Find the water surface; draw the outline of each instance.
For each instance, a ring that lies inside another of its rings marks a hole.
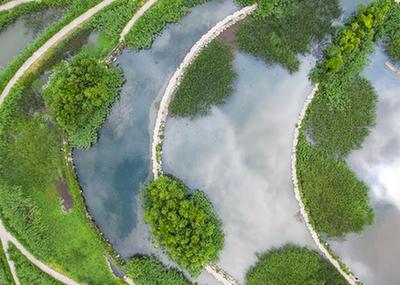
[[[4,68],[10,62],[12,58],[18,55],[30,43],[47,27],[62,17],[65,10],[62,8],[51,8],[46,10],[35,12],[22,16],[4,30],[0,32],[0,68]]]
[[[110,115],[100,132],[99,142],[87,151],[76,151],[75,156],[79,178],[82,186],[89,210],[102,231],[114,246],[116,250],[124,256],[129,256],[136,253],[147,254],[154,251],[149,242],[148,228],[143,221],[139,198],[139,191],[143,185],[150,177],[150,137],[153,127],[153,122],[155,111],[155,102],[163,93],[170,78],[186,54],[199,38],[218,22],[239,9],[231,0],[215,0],[203,5],[196,7],[178,24],[169,25],[155,41],[151,49],[138,52],[124,51],[118,61],[123,70],[126,81],[124,85],[118,102],[114,104]]]
[[[163,149],[164,171],[180,178],[192,189],[200,189],[206,192],[223,222],[223,229],[226,235],[225,246],[220,257],[220,265],[242,283],[247,269],[257,261],[256,253],[264,252],[274,246],[280,246],[289,242],[302,245],[314,246],[308,231],[299,214],[299,207],[295,199],[291,179],[291,150],[294,128],[305,99],[312,89],[307,77],[309,70],[314,64],[313,60],[303,58],[300,71],[292,75],[279,66],[269,66],[249,55],[237,53],[235,57],[234,66],[238,74],[234,92],[224,106],[213,107],[211,115],[194,120],[169,118],[166,127],[166,136]]]
[[[400,169],[400,77],[393,75],[383,67],[387,58],[380,48],[371,58],[371,62],[363,73],[373,84],[379,96],[379,101],[377,107],[377,122],[360,150],[354,151],[348,159],[350,168],[371,188],[369,194],[376,216],[376,222],[360,234],[353,234],[346,236],[345,240],[332,243],[334,249],[358,276],[366,285],[382,284],[389,285],[400,285],[400,274],[398,270],[400,251],[400,184],[399,179]]]

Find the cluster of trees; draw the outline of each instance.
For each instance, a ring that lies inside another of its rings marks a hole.
[[[48,275],[41,270],[30,262],[15,246],[15,245],[10,243],[9,250],[8,250],[11,258],[15,264],[17,276],[21,284],[38,285],[59,285],[64,284]]]
[[[208,2],[208,0],[159,0],[140,18],[138,20],[126,36],[125,41],[130,48],[134,50],[138,50],[151,47],[154,37],[159,33],[160,33],[165,26],[170,23],[177,23],[183,16],[189,12],[190,8]]]
[[[168,255],[174,261],[182,268],[186,269],[191,275],[196,276],[200,273],[204,265],[211,261],[216,261],[218,257],[218,252],[222,249],[224,241],[224,235],[221,228],[222,226],[220,220],[216,217],[212,206],[203,192],[198,191],[188,194],[189,189],[181,182],[169,176],[161,176],[146,186],[144,197],[145,220],[151,227],[153,237],[158,245],[165,248]]]
[[[232,85],[236,75],[233,66],[233,55],[229,47],[214,39],[201,53],[190,66],[187,70],[185,75],[180,85],[170,106],[172,116],[192,117],[201,116],[209,113],[212,105],[216,105],[225,103],[226,98],[232,93],[233,89]]]
[[[67,134],[69,142],[76,147],[87,148],[97,141],[97,133],[105,119],[113,102],[117,99],[119,89],[123,82],[123,78],[119,68],[109,68],[106,64],[101,62],[96,59],[83,56],[77,56],[69,62],[65,61],[55,68],[54,73],[51,77],[45,89],[44,95],[46,99],[46,103],[53,109],[57,123]]]
[[[127,264],[124,267],[127,276],[128,276],[134,280],[135,284],[142,285],[189,285],[191,284],[185,277],[181,272],[173,268],[167,267],[161,263],[153,256],[137,256],[139,257],[134,257],[128,260]]]
[[[385,50],[389,57],[395,62],[400,63],[400,5],[398,4],[393,7],[392,6],[389,12],[388,18],[385,23],[385,35],[384,44]]]
[[[290,73],[297,71],[299,67],[298,55],[307,53],[311,43],[323,40],[327,32],[331,30],[331,25],[334,19],[340,16],[341,11],[337,0],[320,1],[310,0],[303,0],[299,1],[289,0],[259,0],[257,10],[254,15],[239,25],[237,33],[238,37],[239,47],[241,51],[252,54],[262,59],[269,64],[277,63],[288,69]],[[240,0],[241,4],[250,4],[255,1]]]
[[[393,0],[378,0],[368,6],[362,5],[354,16],[350,17],[344,26],[337,33],[332,42],[327,48],[324,58],[311,73],[311,79],[319,82],[320,88],[309,108],[303,123],[302,130],[297,148],[297,168],[300,186],[304,202],[309,212],[311,220],[316,230],[333,237],[340,237],[348,233],[362,231],[365,226],[373,223],[374,219],[373,211],[369,204],[368,187],[356,177],[347,166],[345,159],[350,152],[360,147],[375,123],[377,95],[371,83],[359,75],[367,63],[368,56],[374,49],[374,45],[384,33],[384,26],[389,10],[395,5]]]
[[[246,285],[260,285],[264,284],[285,285],[289,284],[294,285],[311,285],[318,284],[341,285],[349,284],[347,282],[332,265],[317,252],[304,247],[300,247],[288,244],[280,248],[274,248],[259,256],[258,261],[254,267],[250,268],[246,276]]]

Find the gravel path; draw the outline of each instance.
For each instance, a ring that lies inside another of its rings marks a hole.
[[[9,2],[8,2],[2,5],[0,5],[0,12],[4,11],[9,10],[21,4],[22,4],[35,1],[36,0],[14,0]]]

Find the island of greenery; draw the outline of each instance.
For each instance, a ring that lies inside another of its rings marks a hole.
[[[341,285],[349,284],[345,280],[332,265],[317,252],[304,247],[300,247],[293,245],[286,245],[280,248],[273,248],[258,257],[258,262],[248,272],[246,276],[246,285],[262,285],[266,284],[281,285],[313,285],[318,284]]]
[[[216,216],[212,206],[203,192],[199,191],[195,191],[189,194],[189,189],[181,182],[169,176],[161,176],[147,185],[144,195],[144,200],[145,220],[151,227],[152,234],[155,240],[156,244],[166,249],[168,256],[182,268],[186,269],[192,276],[197,276],[207,262],[218,260],[218,252],[222,249],[224,241],[224,235],[221,228],[221,222]]]
[[[313,80],[320,83],[318,93],[308,109],[303,125],[297,148],[297,169],[303,201],[309,212],[310,219],[317,231],[334,237],[341,236],[351,232],[359,232],[367,225],[372,223],[374,219],[373,211],[369,204],[368,187],[352,173],[344,160],[352,150],[359,148],[369,132],[375,121],[375,111],[377,96],[372,86],[366,79],[362,78],[360,74],[367,62],[368,55],[373,51],[374,45],[384,34],[384,25],[388,12],[395,5],[395,1],[387,0],[374,1],[370,6],[361,5],[359,9],[336,34],[332,42],[325,51],[325,59],[317,64],[311,75]]]

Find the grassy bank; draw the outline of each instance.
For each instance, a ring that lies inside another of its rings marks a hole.
[[[232,93],[233,89],[232,85],[236,75],[233,66],[233,54],[228,46],[215,40],[206,47],[190,66],[187,70],[170,106],[171,114],[174,116],[189,117],[193,118],[197,116],[201,116],[206,115],[210,112],[211,106],[216,105],[223,104],[228,96]]]
[[[139,257],[135,257],[130,259],[124,267],[125,270],[128,277],[132,278],[137,285],[190,285],[191,283],[186,279],[182,273],[172,268],[166,267],[159,262],[155,257],[151,256],[141,256]]]
[[[221,228],[221,222],[216,216],[212,206],[203,192],[196,191],[189,195],[189,190],[183,183],[169,176],[161,176],[146,186],[144,194],[144,202],[145,220],[151,227],[152,235],[158,245],[166,249],[168,256],[182,268],[186,269],[191,275],[196,276],[200,273],[204,265],[211,261],[216,261],[218,258],[218,253],[222,249],[224,241],[224,235]]]
[[[13,285],[14,283],[13,279],[5,254],[2,246],[0,242],[0,284],[9,285]]]
[[[348,233],[361,231],[374,220],[373,211],[369,204],[368,189],[364,183],[358,180],[348,167],[345,160],[350,152],[361,147],[364,140],[375,123],[377,95],[371,84],[359,75],[366,65],[369,54],[373,51],[374,44],[384,35],[384,25],[388,11],[393,7],[395,1],[387,0],[374,1],[370,6],[361,6],[357,14],[348,19],[345,25],[335,35],[332,43],[327,47],[324,58],[311,73],[311,78],[320,84],[319,90],[310,106],[304,119],[297,149],[297,173],[299,180],[299,187],[312,224],[317,231],[333,237],[340,237]]]
[[[295,285],[309,285],[318,284],[341,285],[348,284],[332,265],[317,252],[304,247],[300,247],[292,245],[286,245],[281,248],[274,248],[259,256],[256,265],[249,270],[246,276],[246,285],[253,285],[269,284],[280,285],[284,285],[288,284]]]
[[[298,70],[300,62],[298,57],[309,52],[310,44],[322,41],[325,37],[326,33],[330,31],[333,20],[340,16],[340,8],[337,0],[330,0],[326,1],[320,0],[303,0],[299,1],[283,0],[278,0],[274,1],[266,0],[253,1],[241,0],[239,3],[248,5],[254,2],[258,3],[257,11],[251,16],[240,24],[237,32],[239,47],[242,52],[251,54],[263,60],[268,64],[279,64],[286,68],[289,72],[294,72]]]
[[[159,0],[136,22],[125,38],[126,45],[134,50],[139,50],[145,48],[150,48],[154,38],[159,33],[160,33],[165,26],[170,23],[176,23],[186,14],[190,11],[190,8],[200,4],[206,3],[209,0]]]
[[[14,263],[16,268],[16,272],[21,285],[60,285],[64,283],[62,283],[56,280],[42,271],[34,265],[23,255],[21,253],[12,243],[9,247],[9,252],[10,256]]]

